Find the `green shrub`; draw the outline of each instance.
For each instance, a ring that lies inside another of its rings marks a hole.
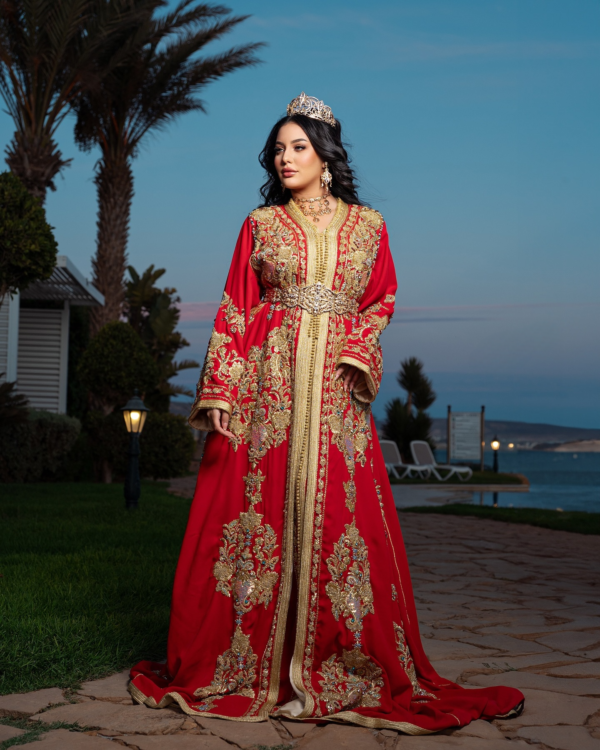
[[[184,417],[167,413],[149,412],[140,440],[140,473],[142,477],[150,477],[154,479],[166,479],[184,475],[187,471],[194,452],[195,441]],[[111,467],[113,474],[118,477],[123,477],[126,471],[128,458],[129,438],[121,411],[116,411],[106,416],[97,411],[89,414],[85,424],[94,458],[106,461]]]
[[[38,200],[31,196],[19,179],[8,171],[0,174],[0,302],[7,293],[26,289],[33,281],[50,278],[56,263],[57,245],[51,226],[47,223],[44,209]]]
[[[129,324],[116,321],[104,326],[90,343],[80,361],[77,371],[82,383],[96,398],[105,414],[110,413],[115,406],[123,406],[136,388],[142,393],[155,387],[159,380],[158,368],[140,337]]]
[[[54,477],[60,469],[65,458],[73,446],[80,432],[81,424],[77,419],[44,411],[30,410],[27,419],[20,423],[7,425],[0,432],[0,482],[31,482]]]

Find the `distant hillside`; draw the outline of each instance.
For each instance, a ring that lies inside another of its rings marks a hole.
[[[575,441],[600,439],[600,429],[595,429],[559,426],[555,425],[512,421],[485,420],[485,440],[487,444],[496,435],[502,444],[512,443],[528,447],[540,444],[555,444]],[[446,440],[447,420],[443,418],[434,419],[432,435],[439,447],[445,446]]]

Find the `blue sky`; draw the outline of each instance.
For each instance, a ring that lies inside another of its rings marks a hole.
[[[600,338],[598,334],[600,250],[600,4],[595,0],[494,0],[345,1],[283,3],[266,0],[254,3],[230,2],[234,12],[254,14],[218,48],[246,41],[267,41],[260,66],[227,77],[204,90],[209,115],[190,114],[147,142],[134,166],[135,188],[129,256],[138,271],[152,264],[167,268],[166,282],[178,289],[185,304],[219,301],[236,237],[246,214],[255,207],[262,174],[256,158],[271,126],[301,89],[324,100],[342,122],[366,201],[382,212],[387,221],[399,280],[397,316],[384,335],[385,385],[376,413],[395,392],[393,373],[404,356],[421,357],[439,395],[432,414],[443,417],[448,403],[455,409],[477,410],[485,402],[489,417],[592,427],[600,426]],[[58,134],[63,154],[75,160],[46,202],[49,220],[55,228],[61,250],[87,275],[94,249],[96,201],[92,176],[97,154],[81,154],[73,144],[69,120]],[[190,306],[182,327],[192,345],[184,354],[202,360],[211,325]],[[0,117],[0,143],[7,143],[12,133],[11,121],[4,113]]]

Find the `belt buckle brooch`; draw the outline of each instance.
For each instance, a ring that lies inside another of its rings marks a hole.
[[[303,286],[291,285],[283,289],[271,289],[266,293],[265,301],[279,302],[289,307],[299,307],[314,315],[332,312],[339,314],[356,314],[358,306],[356,300],[350,299],[342,292],[335,292],[321,282],[317,282],[313,285]]]

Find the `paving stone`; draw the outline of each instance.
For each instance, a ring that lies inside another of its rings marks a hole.
[[[519,736],[535,742],[540,742],[551,748],[556,748],[560,750],[600,750],[600,739],[594,739],[584,727],[576,727],[555,726],[551,727],[524,727],[517,732]]]
[[[13,738],[21,735],[25,733],[25,730],[20,729],[0,724],[0,743]]]
[[[575,662],[577,663],[552,668],[544,673],[562,676],[575,677],[596,677],[600,678],[600,662]]]
[[[82,733],[61,729],[51,731],[41,736],[39,747],[37,742],[31,746],[37,750],[107,750],[110,746],[107,740],[96,736],[92,736]]]
[[[57,688],[49,688],[28,693],[20,694],[13,694],[0,696],[0,716],[13,716],[21,718],[25,718],[37,713],[51,704],[64,702],[63,691]]]
[[[499,634],[493,635],[472,635],[461,639],[461,641],[474,645],[501,650],[509,654],[524,654],[550,652],[551,649],[545,645],[541,645],[539,642],[523,640]]]
[[[129,669],[120,673],[98,680],[83,683],[81,688],[78,692],[78,694],[95,698],[101,700],[106,700],[116,702],[120,702],[124,700],[131,702],[132,700],[131,696],[127,689],[129,681]]]
[[[241,747],[250,747],[254,745],[262,745],[269,747],[283,744],[282,739],[269,721],[257,722],[232,721],[213,718],[197,717],[194,719],[199,725],[213,734],[231,743],[235,743]]]
[[[501,674],[468,676],[467,681],[472,684],[484,687],[503,685],[520,689],[528,688],[582,696],[600,696],[600,680],[590,678],[584,679],[577,679],[554,677],[528,672],[511,671]]]
[[[452,737],[477,737],[483,739],[504,739],[504,736],[499,729],[488,721],[481,720],[477,720],[472,722],[468,725],[452,732]]]
[[[522,726],[552,726],[561,724],[579,726],[583,725],[588,717],[598,710],[598,699],[574,696],[562,693],[523,688],[522,691],[525,697],[525,705],[523,713],[518,717],[505,721],[499,720],[494,723],[502,730],[512,730]]]
[[[360,727],[335,724],[330,724],[324,727],[319,727],[305,737],[295,746],[296,750],[381,750],[381,747],[370,730]]]
[[[538,642],[550,647],[550,648],[560,650],[568,653],[585,649],[600,642],[600,632],[588,632],[568,631],[553,634],[539,638]]]
[[[301,721],[279,720],[280,722],[291,735],[294,738],[298,738],[302,737],[315,728],[316,724]]]
[[[129,746],[137,748],[140,750],[233,750],[231,745],[219,737],[207,735],[187,734],[177,734],[166,736],[119,735],[119,740],[123,741]],[[110,750],[107,746],[103,750]]]
[[[89,701],[84,703],[70,704],[52,709],[31,718],[46,723],[61,721],[73,723],[92,728],[106,729],[125,734],[169,734],[181,728],[186,717],[180,711],[167,709],[155,710],[139,705],[124,706],[104,701]]]
[[[447,735],[426,735],[424,736],[401,736],[397,745],[398,750],[445,750],[449,748],[459,748],[459,750],[531,750],[531,746],[524,741],[514,740],[509,744],[506,739],[487,739],[483,744],[481,738],[465,736]]]
[[[500,651],[487,648],[480,648],[476,646],[456,641],[440,641],[433,639],[426,639],[423,646],[429,659],[433,662],[439,660],[492,657]]]

